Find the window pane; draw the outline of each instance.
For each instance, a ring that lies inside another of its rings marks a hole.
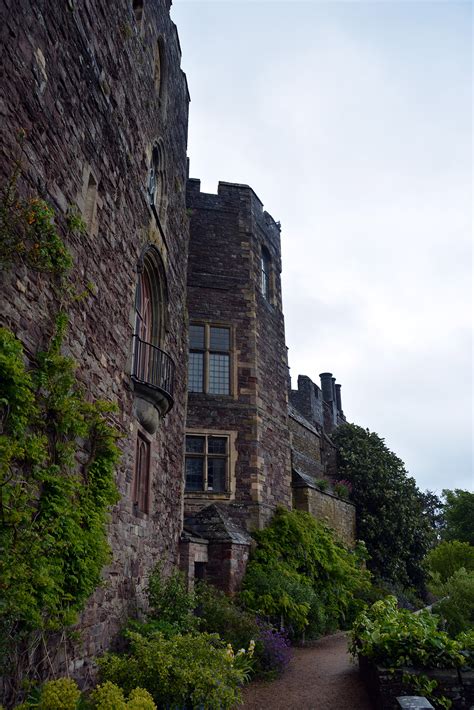
[[[191,325],[189,330],[190,342],[190,349],[204,349],[204,326],[196,325]]]
[[[210,350],[229,351],[230,339],[229,328],[210,327]]]
[[[208,437],[208,454],[227,454],[227,437]]]
[[[226,459],[222,458],[208,458],[208,491],[223,492],[226,490]]]
[[[196,436],[186,435],[186,453],[204,453],[204,448],[205,438],[201,436]]]
[[[189,353],[188,380],[188,390],[191,392],[203,392],[203,371],[204,357],[203,353]]]
[[[209,393],[214,394],[229,394],[229,355],[211,353],[209,356]]]
[[[186,490],[191,491],[199,491],[203,490],[204,480],[204,458],[196,458],[186,457],[185,468],[186,466]]]

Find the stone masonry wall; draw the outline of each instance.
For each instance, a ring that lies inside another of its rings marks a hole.
[[[299,487],[293,489],[293,507],[299,510],[303,510],[309,513],[315,518],[329,525],[336,533],[342,542],[351,547],[355,545],[356,539],[356,517],[355,506],[351,503],[345,501],[331,494],[309,487]]]
[[[237,592],[243,579],[249,556],[249,546],[236,544],[229,542],[210,542],[208,550],[209,561],[206,566],[206,579],[207,581],[228,594],[232,595]]]
[[[323,435],[308,422],[306,421],[292,409],[290,409],[288,421],[291,439],[292,457],[293,466],[299,471],[316,478],[322,478],[325,474],[323,463],[322,441],[321,440]]]
[[[190,320],[231,326],[233,339],[232,395],[223,396],[189,393],[187,427],[197,431],[225,430],[234,433],[236,454],[232,487],[225,499],[235,504],[241,519],[249,526],[261,527],[268,519],[277,504],[290,506],[290,456],[287,423],[286,350],[281,306],[279,229],[270,216],[263,212],[261,203],[249,186],[219,183],[217,195],[201,193],[199,180],[189,180],[188,185],[188,206],[191,211],[191,233],[188,275],[188,307]],[[269,250],[272,261],[272,298],[269,304],[260,293],[262,243]],[[215,494],[186,495],[185,506],[192,508],[205,505],[216,498]]]
[[[0,102],[0,165],[2,183],[12,175],[14,157],[20,155],[23,166],[18,186],[22,195],[43,197],[56,211],[58,224],[63,231],[67,209],[73,204],[86,214],[86,190],[91,172],[98,186],[96,212],[86,235],[72,235],[67,241],[75,262],[73,277],[80,289],[88,280],[94,284],[94,295],[70,305],[70,325],[64,350],[78,361],[78,374],[90,398],[103,398],[118,403],[116,423],[124,435],[120,445],[124,454],[116,478],[122,498],[113,511],[109,534],[114,560],[104,573],[107,583],[95,593],[80,621],[83,643],[72,651],[70,669],[85,678],[90,658],[108,647],[130,610],[141,602],[146,575],[159,558],[169,567],[177,562],[182,513],[183,423],[185,418],[187,343],[185,305],[188,222],[185,211],[186,158],[188,94],[185,77],[180,68],[180,50],[176,29],[169,16],[169,0],[145,2],[143,20],[138,23],[129,0],[105,3],[94,0],[58,3],[51,0],[0,0],[0,22],[3,72]],[[151,493],[150,514],[134,513],[131,498],[138,421],[133,417],[133,394],[130,377],[134,302],[139,254],[152,242],[161,254],[168,282],[167,325],[163,347],[176,363],[175,404],[152,438]],[[52,331],[51,318],[58,306],[48,279],[16,263],[2,278],[2,323],[15,332],[31,355],[44,346]],[[152,144],[161,138],[165,157],[167,204],[166,228],[160,231],[147,203],[146,186]],[[158,88],[156,70],[158,43],[161,48],[161,84]],[[17,140],[19,129],[27,133],[21,152]]]

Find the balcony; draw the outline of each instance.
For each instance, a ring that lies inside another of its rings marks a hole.
[[[163,416],[170,410],[174,403],[173,394],[173,387],[175,366],[171,357],[158,347],[142,340],[138,335],[133,335],[133,363],[131,376],[135,386],[135,391],[142,397],[153,404]]]

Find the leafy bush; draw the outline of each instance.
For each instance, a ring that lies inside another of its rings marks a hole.
[[[150,607],[148,615],[149,630],[162,630],[167,636],[180,632],[186,633],[195,630],[198,625],[198,621],[193,612],[196,605],[196,598],[194,592],[188,590],[185,578],[182,572],[175,570],[167,578],[163,574],[162,568],[159,563],[151,574],[148,581],[147,594]]]
[[[159,706],[195,708],[201,705],[208,709],[224,710],[231,707],[240,700],[239,686],[244,680],[242,672],[235,667],[218,635],[204,634],[176,636],[167,640],[159,632],[147,638],[129,631],[130,651],[124,655],[107,654],[98,661],[101,679],[113,682],[123,689],[125,693],[129,693],[138,685],[148,691]]]
[[[458,635],[456,639],[461,646],[463,655],[465,656],[467,664],[472,668],[474,665],[474,628],[468,631],[462,632]]]
[[[98,685],[90,694],[90,699],[92,706],[98,710],[126,710],[126,703],[122,689],[112,682],[107,681],[103,684]]]
[[[455,540],[441,542],[439,545],[430,551],[425,559],[425,564],[427,568],[432,575],[439,575],[440,582],[446,582],[456,571],[462,567],[468,571],[474,571],[474,547],[468,543]]]
[[[363,568],[358,553],[348,551],[336,540],[332,531],[307,513],[300,511],[287,511],[279,509],[269,526],[255,535],[258,545],[252,559],[248,565],[241,594],[242,601],[251,610],[270,618],[275,625],[283,625],[296,637],[302,636],[303,631],[312,636],[346,625],[364,604],[354,596],[360,591],[369,587],[369,575]]]
[[[41,690],[40,701],[38,707],[41,710],[76,710],[77,705],[81,695],[77,685],[71,678],[61,678],[60,679],[49,681],[44,684]]]
[[[461,644],[438,629],[439,618],[425,609],[415,614],[405,609],[398,609],[396,597],[391,596],[374,604],[371,608],[358,616],[351,631],[350,650],[354,655],[358,654],[386,667],[395,668],[409,666],[420,668],[453,668],[462,666],[465,661]]]
[[[253,656],[252,673],[257,676],[276,676],[284,670],[291,656],[290,644],[285,634],[276,630],[269,624],[258,618],[253,614],[240,608],[228,597],[224,593],[209,585],[202,583],[197,586],[197,602],[196,613],[200,620],[200,629],[207,632],[216,633],[227,643],[238,649],[246,648],[253,642],[255,646]]]
[[[336,495],[342,498],[347,499],[352,491],[352,484],[348,480],[345,479],[334,482],[334,491]]]
[[[217,633],[222,640],[236,648],[248,647],[251,641],[256,641],[260,631],[257,621],[254,615],[236,606],[231,599],[219,590],[205,583],[199,583],[196,588],[196,600],[197,604],[195,612],[200,621],[200,629],[209,633]]]
[[[467,631],[474,628],[474,571],[467,571],[463,568],[459,569],[444,583],[433,581],[430,587],[435,594],[443,598],[436,605],[436,613],[438,613],[444,618],[447,629],[453,636],[463,631]]]
[[[127,704],[127,710],[156,710],[156,705],[153,700],[152,696],[144,689],[140,688],[136,688],[131,691]]]
[[[107,680],[105,683],[96,687],[90,695],[90,701],[94,710],[156,710],[156,705],[150,693],[142,688],[136,688],[131,691],[127,703],[125,700],[123,690],[115,684]]]

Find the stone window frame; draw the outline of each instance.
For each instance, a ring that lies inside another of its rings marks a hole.
[[[86,225],[87,234],[91,237],[97,237],[99,230],[99,223],[98,214],[99,210],[102,206],[102,201],[99,194],[99,180],[95,172],[90,165],[86,164],[83,170],[81,191],[77,196],[77,204],[82,214],[83,219]]]
[[[134,469],[132,488],[132,498],[133,510],[135,515],[148,515],[150,511],[151,485],[151,469],[152,439],[140,428],[138,428],[136,434]]]
[[[168,188],[166,166],[166,156],[163,142],[160,138],[153,142],[151,149],[151,154],[148,162],[149,166],[146,185],[147,200],[149,207],[155,218],[161,232],[164,236],[167,219],[168,195]]]
[[[155,46],[155,50],[153,66],[153,77],[154,89],[158,97],[160,109],[164,112],[167,102],[167,83],[168,67],[166,55],[166,47],[165,38],[160,34],[157,38]]]
[[[132,0],[132,9],[135,22],[140,35],[143,34],[144,22],[144,0]]]
[[[203,500],[210,500],[214,501],[219,500],[227,501],[235,499],[236,485],[236,473],[237,451],[236,445],[237,435],[237,431],[206,428],[191,428],[187,427],[185,431],[185,436],[189,435],[193,436],[220,437],[226,437],[228,440],[228,462],[227,475],[226,479],[227,483],[226,491],[222,492],[216,492],[207,490],[193,491],[186,490],[186,450],[184,458],[184,495],[187,500],[192,500],[196,499]]]
[[[189,376],[188,379],[188,394],[204,395],[214,397],[236,397],[237,389],[235,367],[236,359],[235,330],[233,325],[227,322],[199,320],[191,319],[188,326],[203,326],[205,330],[204,349],[189,347],[189,353],[194,352],[202,352],[204,356],[203,359],[203,389],[198,391],[189,389]],[[209,367],[210,353],[219,351],[213,351],[210,347],[210,334],[211,328],[225,328],[229,330],[229,350],[221,351],[229,355],[229,390],[226,394],[209,392]]]
[[[259,289],[265,302],[270,305],[274,305],[275,283],[274,279],[273,260],[269,249],[263,243],[260,248],[260,287]]]
[[[163,348],[168,327],[168,308],[169,300],[165,266],[161,255],[154,245],[148,243],[143,250],[137,264],[137,278],[134,303],[134,312],[133,329],[134,335],[140,335],[140,321],[141,317],[140,310],[140,296],[143,291],[143,280],[147,281],[151,299],[151,313],[150,344]]]

